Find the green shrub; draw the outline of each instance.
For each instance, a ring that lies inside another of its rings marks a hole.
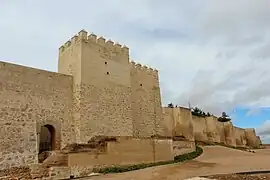
[[[191,160],[199,156],[203,153],[203,149],[196,145],[196,150],[190,153],[179,155],[174,157],[174,160],[166,161],[162,161],[154,163],[145,163],[133,165],[120,166],[114,165],[116,166],[101,168],[96,168],[92,170],[97,173],[102,173],[106,174],[111,173],[119,173],[124,172],[137,170],[155,166],[165,165],[175,163],[183,162],[189,160]]]
[[[191,108],[192,112],[191,110],[192,115],[200,117],[210,117],[211,115],[208,111],[206,114],[203,110],[198,108],[199,107],[197,107]]]

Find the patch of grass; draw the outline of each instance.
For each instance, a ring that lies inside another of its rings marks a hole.
[[[144,163],[140,164],[123,166],[117,165],[109,167],[101,168],[97,168],[93,169],[93,172],[98,173],[102,173],[106,174],[111,173],[120,173],[125,172],[142,169],[150,167],[164,165],[176,163],[183,162],[189,160],[191,160],[199,156],[203,153],[203,149],[201,147],[197,146],[196,145],[196,150],[190,153],[179,155],[174,157],[174,160],[168,161],[162,161],[154,163]]]

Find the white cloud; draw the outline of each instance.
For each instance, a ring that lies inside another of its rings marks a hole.
[[[247,113],[246,112],[246,116],[256,115],[260,113],[261,112],[261,108],[259,107],[256,107],[249,109]]]
[[[262,141],[267,144],[270,144],[270,120],[266,120],[261,127],[257,128],[256,131],[259,136],[260,136]]]

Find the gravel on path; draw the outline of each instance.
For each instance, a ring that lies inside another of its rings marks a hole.
[[[228,174],[224,175],[216,175],[208,176],[205,178],[208,178],[214,180],[270,180],[270,174]]]

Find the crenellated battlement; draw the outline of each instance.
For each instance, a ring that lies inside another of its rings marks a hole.
[[[130,64],[135,68],[139,70],[142,70],[143,71],[152,73],[157,74],[158,72],[158,70],[156,69],[154,69],[150,67],[143,65],[139,63],[137,63],[133,61],[131,61]]]
[[[79,33],[74,36],[63,45],[59,48],[59,52],[63,52],[74,44],[75,44],[80,41],[88,42],[89,43],[93,43],[100,46],[113,53],[119,54],[120,53],[125,55],[129,55],[129,49],[127,46],[119,44],[118,42],[113,42],[113,41],[109,39],[107,41],[103,36],[99,37],[96,35],[92,33],[90,34],[86,31],[85,30],[81,30]]]

